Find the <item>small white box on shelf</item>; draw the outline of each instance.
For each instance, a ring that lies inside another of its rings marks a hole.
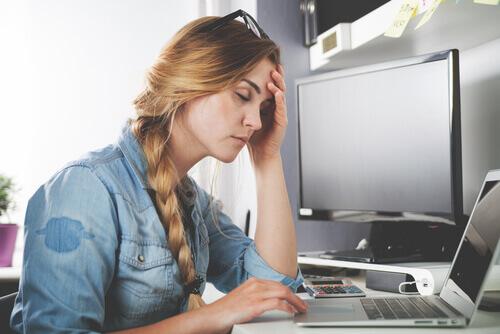
[[[317,37],[317,41],[310,49],[311,70],[314,70],[327,63],[329,58],[342,51],[349,50],[351,49],[351,23],[340,23],[324,32]]]

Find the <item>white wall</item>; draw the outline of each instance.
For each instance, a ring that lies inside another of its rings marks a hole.
[[[200,8],[198,0],[176,1],[154,0],[141,1],[135,0],[76,0],[68,1],[46,0],[11,0],[0,2],[0,173],[12,176],[20,190],[15,197],[17,208],[10,216],[15,223],[23,223],[27,201],[39,186],[68,161],[75,159],[87,151],[115,142],[126,119],[133,115],[132,101],[143,87],[145,73],[162,47],[178,29],[189,21],[199,16]]]
[[[21,191],[17,194],[18,209],[13,215],[15,222],[22,222],[27,200],[40,184],[44,182],[67,161],[77,158],[86,151],[106,145],[115,141],[126,118],[133,115],[131,102],[143,86],[145,72],[152,63],[160,49],[181,26],[198,16],[198,0],[174,1],[154,0],[143,1],[131,0],[115,0],[111,1],[87,0],[59,1],[14,0],[0,2],[0,38],[2,42],[0,68],[1,117],[0,122],[0,172],[13,176]]]
[[[132,101],[142,88],[145,74],[161,48],[179,28],[194,18],[204,15],[224,15],[241,7],[256,18],[256,0],[192,0],[184,1],[162,0],[109,0],[105,1],[91,0],[58,1],[54,0],[10,0],[0,2],[0,116],[0,173],[13,177],[19,189],[15,197],[17,208],[10,215],[12,222],[23,224],[27,202],[37,188],[67,162],[77,158],[86,152],[115,142],[126,119],[134,115]],[[256,219],[256,196],[254,178],[246,149],[233,164],[222,164],[215,193],[224,203],[225,210],[242,229],[247,209],[251,208],[253,213],[250,235],[254,236]],[[213,165],[213,161],[200,164],[191,172],[208,189],[212,174],[205,167]],[[22,230],[18,236],[18,251],[22,246]],[[15,255],[14,264],[20,264],[20,251]]]
[[[206,6],[206,15],[215,15],[222,16],[230,13],[239,9],[242,9],[257,19],[257,0],[205,0]]]
[[[461,105],[463,174],[464,212],[470,214],[486,173],[490,169],[500,169],[500,64],[497,59],[500,54],[500,39],[498,39],[474,48],[460,52]]]

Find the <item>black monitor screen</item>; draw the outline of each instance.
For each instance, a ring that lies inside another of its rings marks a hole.
[[[453,221],[454,191],[459,185],[453,183],[454,168],[461,168],[453,163],[453,148],[454,140],[452,135],[453,85],[449,59],[445,58],[402,66],[396,65],[374,70],[369,68],[359,73],[326,77],[298,84],[299,141],[300,159],[300,212],[315,211],[331,211],[335,220],[355,219],[356,213],[362,212],[365,219],[372,212],[379,216],[385,213],[431,214]]]

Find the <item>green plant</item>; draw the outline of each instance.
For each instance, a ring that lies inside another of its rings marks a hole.
[[[12,195],[15,191],[14,186],[12,179],[6,176],[0,174],[0,217],[6,215],[9,219],[8,211],[14,207],[14,204]]]

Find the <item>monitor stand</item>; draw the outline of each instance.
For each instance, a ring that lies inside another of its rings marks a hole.
[[[364,249],[341,250],[333,251],[326,251],[321,257],[334,260],[352,261],[357,262],[386,264],[387,263],[422,262],[446,262],[451,261],[456,251],[461,234],[456,225],[419,221],[376,221],[371,223],[370,233],[368,239],[368,247]]]

